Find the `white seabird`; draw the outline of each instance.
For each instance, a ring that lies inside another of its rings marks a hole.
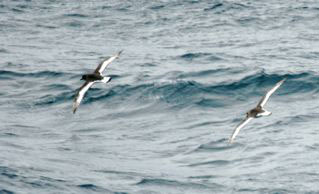
[[[252,109],[246,113],[246,117],[235,129],[232,135],[229,140],[230,143],[232,143],[239,132],[241,128],[242,128],[250,121],[254,118],[258,118],[264,116],[268,116],[272,114],[272,113],[264,109],[264,107],[266,103],[269,99],[272,94],[279,88],[286,79],[286,78],[277,83],[275,86],[264,95],[255,108]]]
[[[117,58],[118,58],[122,51],[120,51],[115,55],[106,59],[101,62],[92,74],[86,74],[82,76],[81,80],[85,80],[85,82],[79,89],[74,99],[73,106],[73,113],[75,113],[81,102],[84,96],[87,91],[94,83],[99,82],[106,83],[110,82],[112,78],[106,76],[104,77],[102,73],[111,62]]]

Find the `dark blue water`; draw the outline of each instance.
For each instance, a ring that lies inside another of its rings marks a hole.
[[[125,0],[95,1],[26,0],[22,1],[0,1],[0,193],[175,193],[319,193],[319,102],[319,2],[310,0],[230,1],[180,0],[167,1]],[[75,93],[82,83],[80,79],[82,74],[91,72],[104,57],[112,55],[123,49],[121,57],[112,63],[104,74],[114,77],[109,84],[95,84],[89,91],[75,115],[72,114],[72,104]],[[235,127],[245,115],[274,84],[284,78],[288,79],[271,98],[266,107],[273,115],[254,120],[241,131],[233,144],[229,145],[228,140]]]

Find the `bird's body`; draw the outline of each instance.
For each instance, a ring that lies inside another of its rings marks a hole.
[[[103,79],[104,78],[101,74],[95,73],[91,74],[87,74],[83,75],[81,80],[90,81],[98,81]]]
[[[81,80],[85,80],[85,82],[79,89],[75,97],[73,105],[73,113],[75,113],[81,102],[84,96],[87,91],[93,84],[98,82],[107,83],[111,81],[111,77],[107,77],[102,75],[103,72],[110,63],[117,58],[118,58],[122,51],[120,51],[120,52],[113,56],[108,58],[100,63],[94,72],[90,74],[86,74],[82,76]]]
[[[248,117],[258,118],[259,117],[263,116],[267,116],[267,115],[272,113],[268,111],[259,106],[256,107],[247,112]]]
[[[252,109],[246,113],[246,117],[235,129],[232,135],[229,140],[230,143],[232,143],[239,132],[241,128],[243,128],[248,122],[254,118],[258,118],[264,116],[268,116],[272,114],[271,112],[264,109],[264,106],[269,99],[272,94],[277,90],[286,79],[284,79],[279,82],[270,90],[264,95],[255,108]]]

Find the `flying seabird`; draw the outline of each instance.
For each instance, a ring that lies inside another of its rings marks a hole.
[[[115,55],[106,59],[101,62],[92,74],[88,74],[82,75],[82,76],[81,80],[85,80],[85,82],[79,89],[74,99],[73,106],[73,113],[75,113],[81,102],[84,96],[87,91],[94,83],[99,82],[106,83],[110,82],[112,78],[106,76],[104,77],[102,73],[111,62],[117,58],[118,58],[122,51],[120,51]]]
[[[229,140],[230,143],[232,143],[239,132],[241,128],[242,128],[250,121],[254,118],[258,118],[264,116],[268,116],[272,114],[272,113],[264,109],[265,104],[266,104],[269,99],[269,98],[282,84],[286,79],[286,78],[277,83],[275,86],[264,95],[255,108],[252,109],[246,113],[246,117],[235,129],[232,135]]]

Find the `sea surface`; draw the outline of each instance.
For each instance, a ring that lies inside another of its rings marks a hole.
[[[80,193],[155,194],[250,193],[319,193],[319,1],[311,0],[154,0],[90,0],[0,0],[0,194],[19,193]],[[123,50],[120,58],[112,62],[104,74],[113,78],[109,84],[96,84],[89,90],[76,114],[72,114],[72,103],[77,90],[83,83],[80,79],[83,74],[92,72],[103,59],[116,53]],[[272,112],[272,116],[255,119],[242,129],[232,145],[228,140],[234,129],[245,116],[246,111],[254,107],[267,90],[283,78],[287,78],[286,82],[272,95],[265,108]]]

